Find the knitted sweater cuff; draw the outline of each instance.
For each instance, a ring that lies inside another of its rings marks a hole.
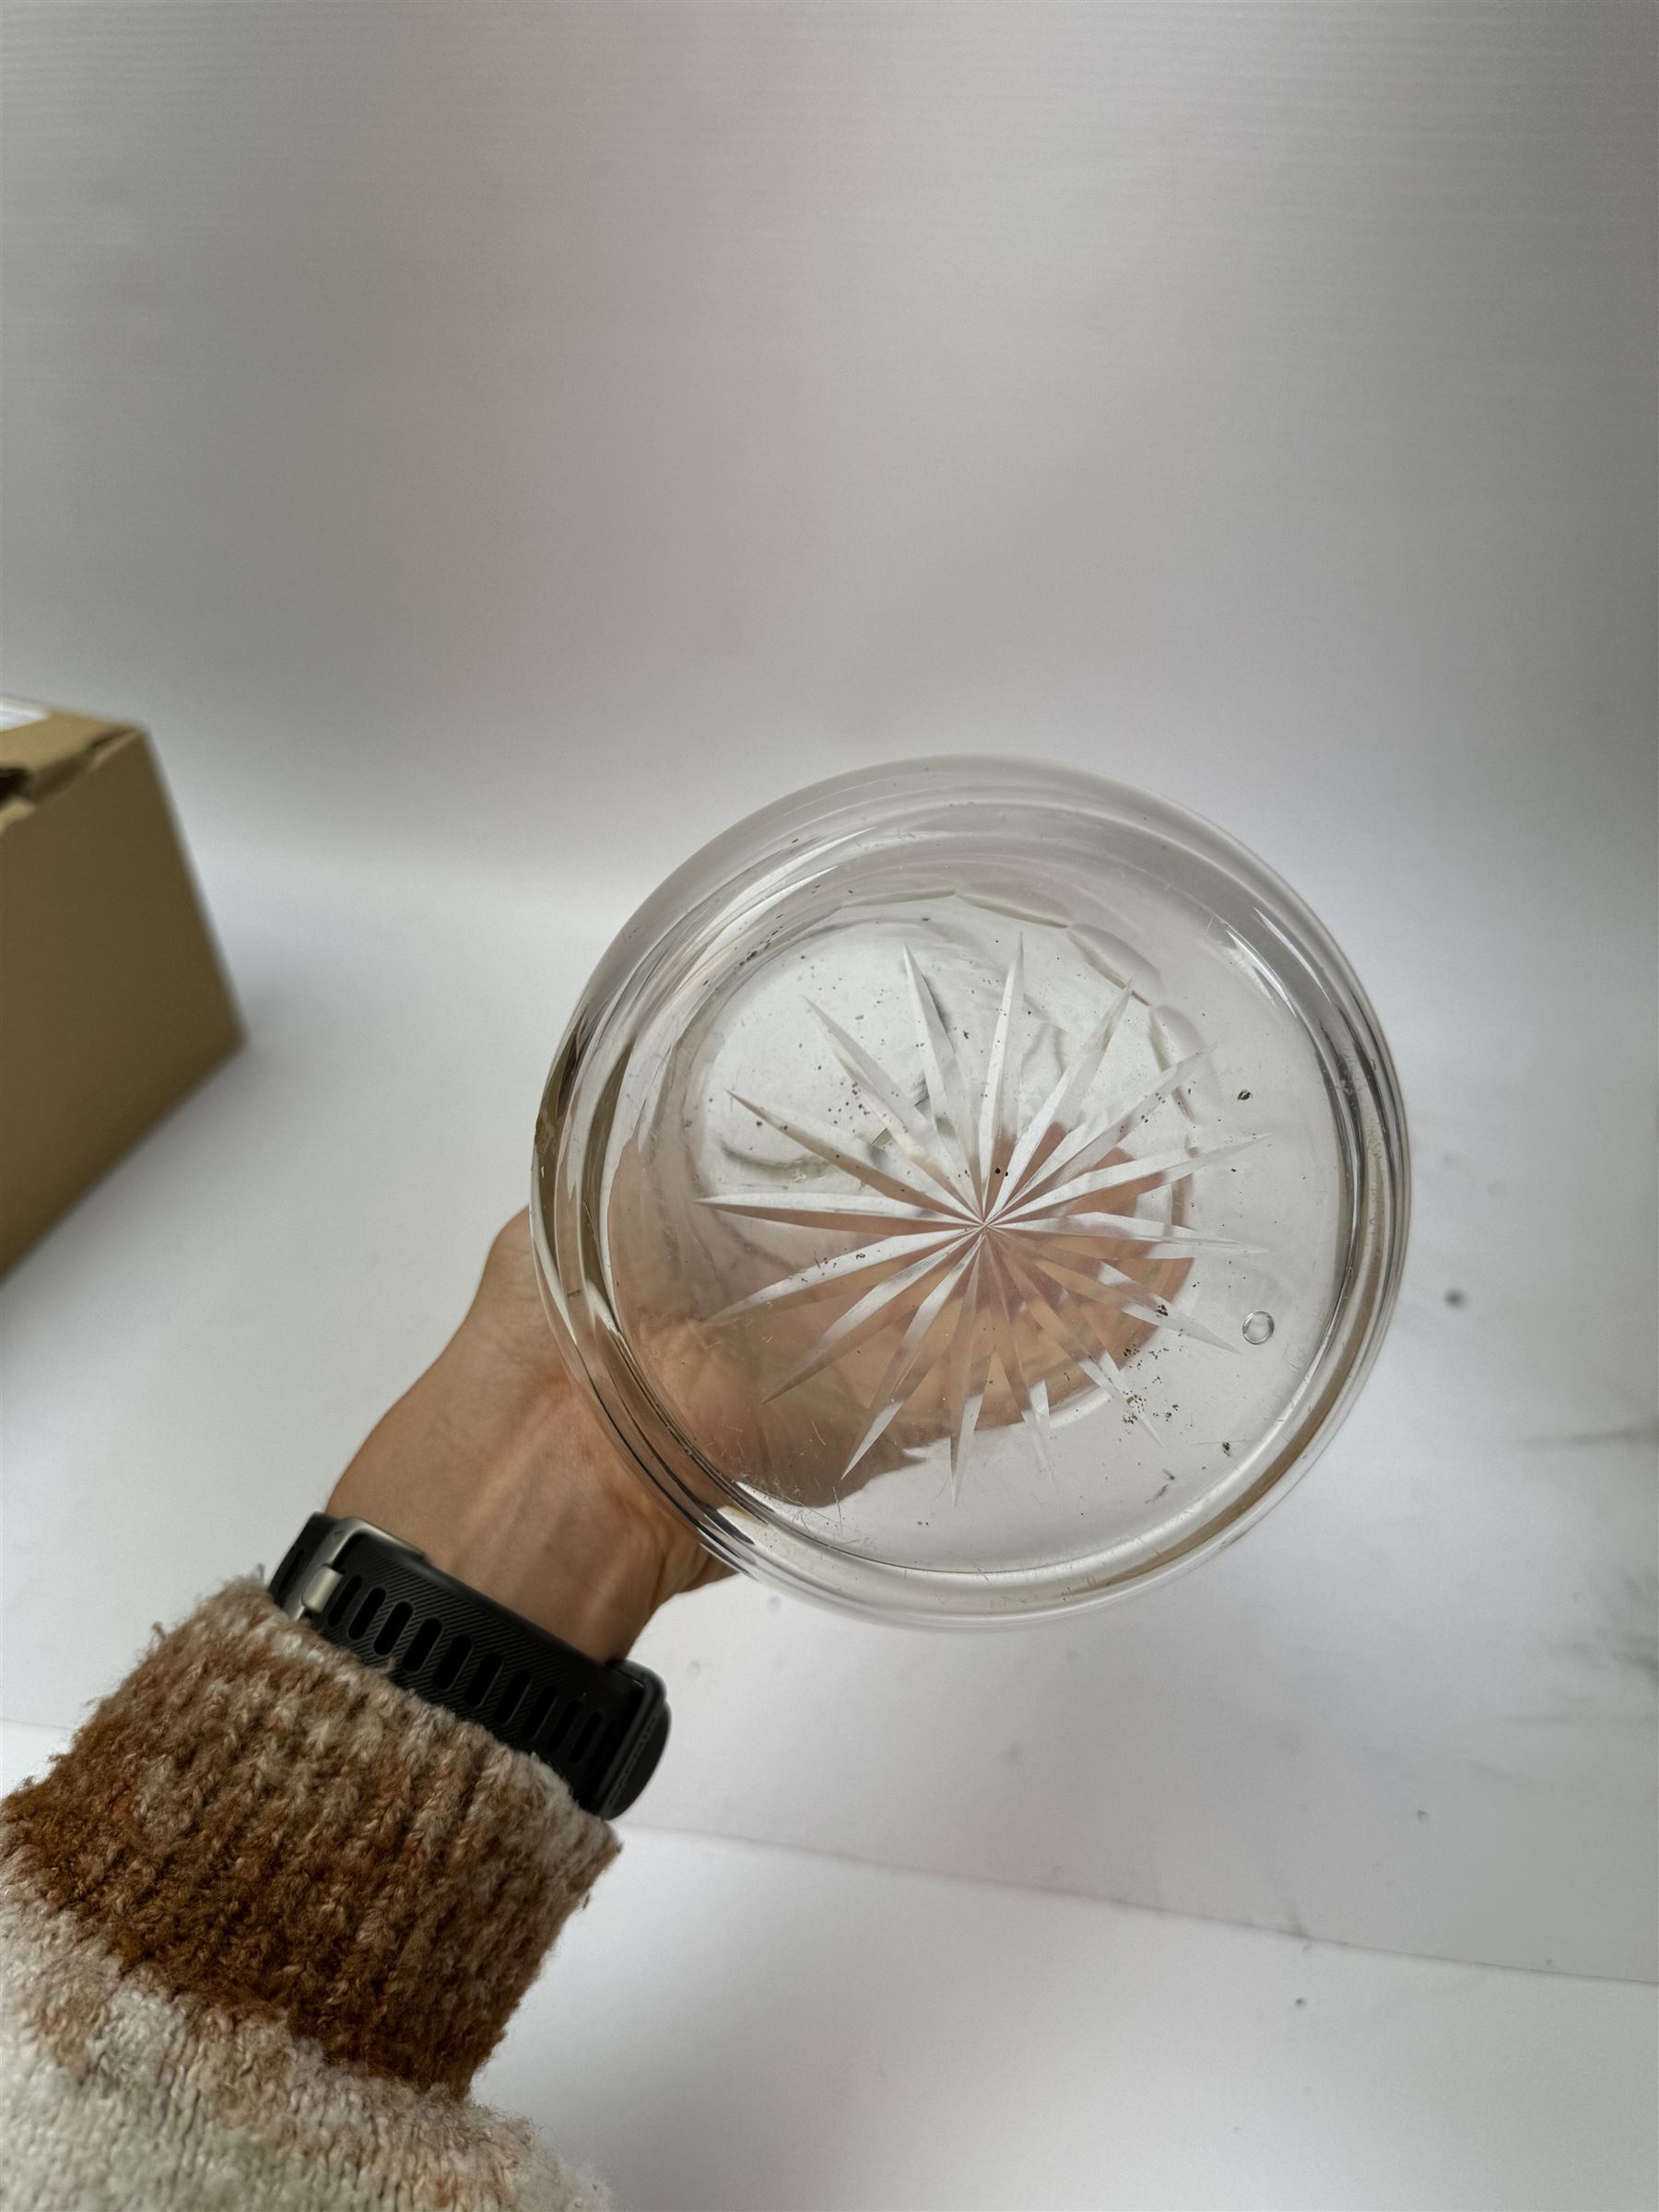
[[[328,2058],[426,2087],[465,2088],[495,2042],[563,1922],[618,1849],[609,1828],[576,1806],[563,1782],[534,1758],[506,1749],[478,1726],[428,1705],[280,1614],[256,1581],[233,1583],[154,1644],[135,1670],[95,1712],[46,1777],[13,1795],[0,1816],[0,1860],[8,1875],[96,1933],[124,1968],[154,1968],[172,1989],[235,2012],[276,2016],[292,2035],[313,2038]]]

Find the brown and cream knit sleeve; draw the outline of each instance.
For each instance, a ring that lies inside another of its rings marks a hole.
[[[0,2205],[8,2212],[148,2207],[537,2207],[539,2212],[599,2212],[603,2191],[552,2162],[524,2128],[471,2104],[465,2092],[559,1931],[618,1847],[541,1762],[505,1748],[477,1726],[430,1707],[286,1618],[252,1581],[230,1585],[154,1645],[46,1775],[0,1806]]]

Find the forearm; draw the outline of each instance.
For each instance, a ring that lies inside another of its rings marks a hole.
[[[0,1806],[0,2212],[198,2207],[537,2206],[550,2212],[603,2203],[594,2185],[571,2180],[517,2130],[465,2102],[465,2092],[561,1925],[617,1848],[609,1828],[578,1807],[560,1776],[290,1620],[252,1582],[231,1585],[163,1638],[88,1721],[52,1772]],[[477,1296],[453,1340],[371,1434],[335,1489],[330,1508],[414,1544],[438,1567],[600,1663],[620,1657],[660,1601],[716,1571],[690,1534],[656,1504],[574,1391],[543,1316],[523,1215],[495,1240]]]
[[[430,1707],[281,1616],[257,1583],[232,1584],[155,1645],[50,1772],[0,1807],[0,1967],[7,2206],[440,2203],[573,2205],[583,2202],[517,2131],[458,2101],[564,1921],[616,1850],[614,1838],[538,1760],[507,1750],[474,1724]]]

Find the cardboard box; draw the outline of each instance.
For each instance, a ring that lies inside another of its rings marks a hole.
[[[0,1271],[10,1264],[188,1088],[238,1044],[241,1028],[175,828],[148,736],[139,727],[0,700]]]

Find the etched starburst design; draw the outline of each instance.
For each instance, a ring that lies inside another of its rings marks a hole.
[[[861,1241],[752,1293],[715,1318],[723,1323],[808,1300],[837,1300],[835,1317],[767,1394],[776,1399],[884,1332],[896,1340],[842,1477],[850,1476],[924,1387],[937,1384],[957,1496],[996,1374],[1052,1478],[1051,1380],[1078,1374],[1134,1421],[1141,1416],[1114,1351],[1130,1323],[1233,1348],[1161,1295],[1148,1278],[1227,1240],[1205,1237],[1173,1218],[1176,1187],[1253,1139],[1196,1149],[1186,1144],[1137,1157],[1129,1148],[1157,1106],[1189,1086],[1203,1053],[1179,1060],[1127,1100],[1086,1112],[1134,994],[1124,986],[1030,1119],[1019,1124],[1018,1092],[1032,1021],[1018,951],[1007,971],[981,1079],[973,1081],[931,984],[907,950],[904,961],[923,1078],[907,1088],[819,1007],[813,1008],[842,1068],[885,1129],[872,1143],[831,1134],[733,1093],[746,1111],[789,1140],[803,1157],[840,1171],[844,1187],[759,1190],[712,1194],[702,1202],[732,1217],[856,1235]]]

